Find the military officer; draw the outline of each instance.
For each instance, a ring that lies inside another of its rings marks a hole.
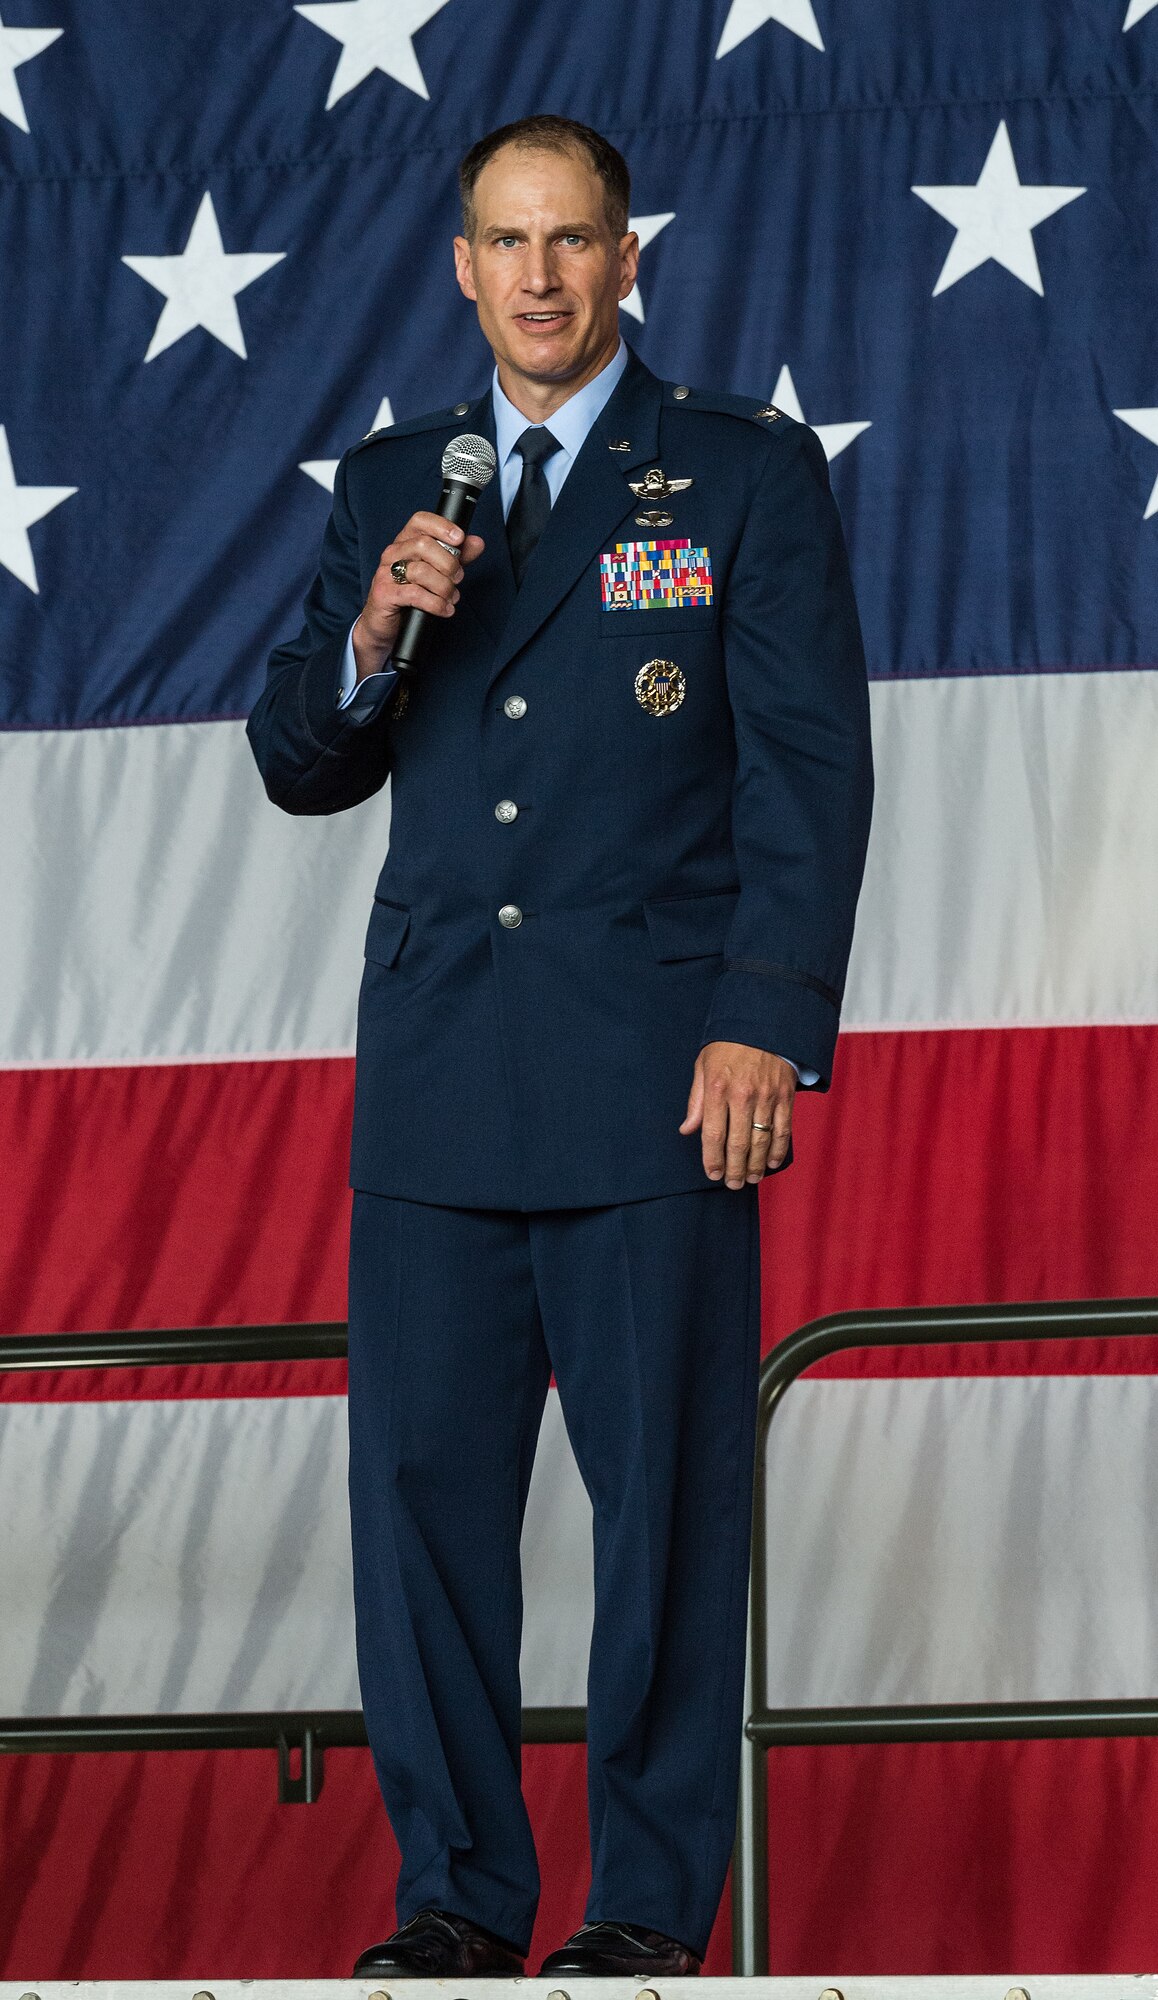
[[[619,338],[618,309],[637,275],[625,161],[598,132],[542,115],[488,134],[464,159],[456,274],[496,358],[486,394],[375,434],[344,454],[302,634],[274,652],[248,731],[270,799],[290,813],[339,812],[392,784],[390,837],[368,926],[358,1022],[349,1293],[350,1488],[359,1668],[368,1732],[401,1857],[395,1934],[358,1959],[359,1976],[504,1975],[523,1972],[540,1884],[520,1783],[520,1529],[551,1370],[594,1515],[595,1613],[587,1695],[591,1885],[584,1926],[539,1968],[546,1975],[697,1973],[721,1895],[735,1824],[759,1338],[758,1185],[788,1160],[795,1085],[828,1088],[870,815],[871,766],[865,665],[842,534],[817,436],[756,398],[661,382]],[[487,437],[498,461],[467,535],[430,512],[444,448],[460,432]],[[425,653],[403,673],[391,663],[401,617],[412,606],[430,614]]]

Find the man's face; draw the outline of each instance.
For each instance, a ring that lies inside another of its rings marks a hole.
[[[618,241],[611,235],[605,214],[602,183],[584,154],[525,150],[509,144],[486,164],[475,186],[475,239],[454,238],[456,273],[465,296],[477,304],[480,325],[504,375],[577,389],[610,359],[619,344],[618,307],[635,282],[639,239],[631,232]]]

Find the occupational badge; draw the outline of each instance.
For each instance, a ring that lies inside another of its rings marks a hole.
[[[662,716],[671,713],[682,704],[686,691],[685,677],[680,667],[670,660],[656,658],[646,662],[635,677],[634,689],[637,700],[650,715]]]
[[[660,466],[648,470],[642,480],[630,480],[628,484],[635,495],[642,499],[662,499],[686,490],[693,484],[692,477],[669,479]]]
[[[667,527],[673,524],[673,515],[665,510],[657,509],[645,509],[639,514],[635,516],[635,524],[642,527],[659,528]]]
[[[710,607],[713,593],[710,552],[706,546],[695,546],[687,539],[622,542],[600,555],[600,579],[602,607],[610,611]]]

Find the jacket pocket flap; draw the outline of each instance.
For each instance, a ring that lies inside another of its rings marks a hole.
[[[394,964],[407,933],[410,921],[410,911],[404,907],[375,899],[368,929],[365,947],[365,959],[388,968]]]
[[[661,962],[722,953],[739,893],[738,889],[682,897],[645,900],[643,907],[655,957]]]

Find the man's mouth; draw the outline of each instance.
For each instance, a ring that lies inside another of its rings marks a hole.
[[[536,326],[550,326],[558,324],[571,315],[561,310],[548,310],[546,311],[530,311],[521,313],[515,316],[525,323]]]

